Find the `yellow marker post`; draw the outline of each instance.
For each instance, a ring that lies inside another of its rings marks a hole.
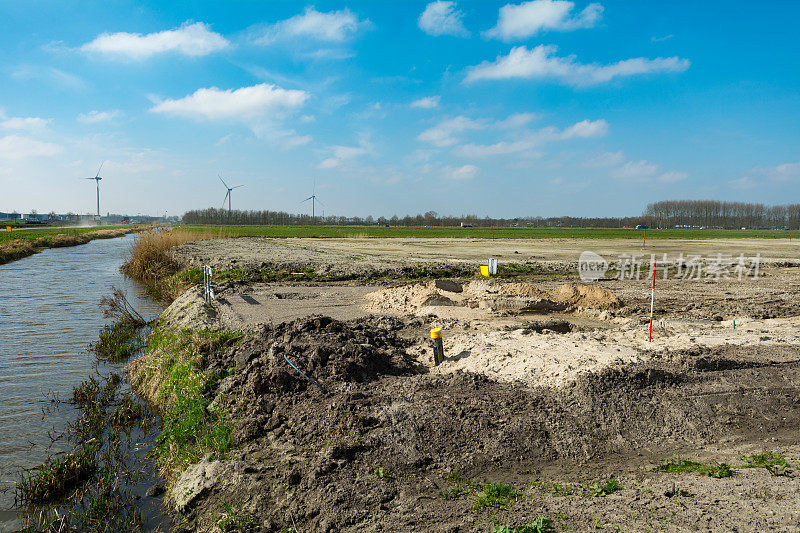
[[[489,268],[488,265],[480,265],[480,274],[484,277],[488,277],[490,276],[489,272]]]
[[[643,242],[642,249],[644,252],[646,240],[646,228],[642,231],[644,231],[643,236]]]
[[[12,227],[10,226],[6,226],[6,230],[7,232],[11,232],[12,231]]]
[[[442,328],[434,328],[430,330],[430,335],[433,347],[434,357],[434,363],[437,367],[444,359],[443,349],[442,332]]]

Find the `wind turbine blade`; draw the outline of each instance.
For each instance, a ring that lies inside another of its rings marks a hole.
[[[102,161],[99,168],[98,169],[96,176],[97,177],[99,177],[99,174],[103,166],[105,161]]]
[[[222,208],[224,208],[226,202],[230,194],[230,191],[228,191],[225,196],[222,203]]]
[[[232,187],[231,190],[237,188],[245,186],[243,185],[239,185]]]
[[[314,197],[312,196],[310,197],[309,197],[301,201],[301,203],[305,203],[304,202],[312,199]]]
[[[227,184],[224,181],[218,173],[218,177],[225,187],[228,188]]]

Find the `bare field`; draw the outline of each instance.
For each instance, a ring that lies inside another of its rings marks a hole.
[[[209,357],[209,366],[229,372],[212,396],[214,404],[233,414],[237,447],[225,461],[202,461],[182,474],[170,492],[193,529],[208,529],[221,502],[230,502],[265,530],[374,531],[489,531],[498,526],[521,526],[545,515],[557,530],[682,531],[800,531],[797,428],[800,421],[800,260],[800,245],[764,240],[659,241],[647,244],[644,253],[707,257],[706,267],[716,255],[760,257],[758,275],[675,279],[657,279],[653,342],[648,342],[650,279],[607,279],[583,285],[574,268],[579,254],[587,249],[611,260],[643,251],[629,240],[570,240],[282,239],[241,238],[187,243],[176,248],[175,257],[189,267],[208,263],[218,269],[304,268],[327,273],[390,272],[420,264],[459,264],[469,272],[488,257],[533,267],[512,277],[374,281],[253,283],[228,281],[216,284],[217,299],[212,308],[204,304],[196,287],[177,299],[161,318],[166,326],[250,330],[246,344]],[[443,327],[446,361],[435,367],[427,334],[431,327]],[[708,468],[680,472],[656,467],[664,460],[692,459]],[[326,395],[284,363],[286,353],[328,390]],[[703,475],[707,471],[719,472],[721,462],[731,466],[733,475]],[[753,456],[772,458],[778,463],[753,465]],[[613,476],[620,489],[600,490]]]

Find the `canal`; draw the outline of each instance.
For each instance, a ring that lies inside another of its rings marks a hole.
[[[112,285],[122,289],[133,306],[148,320],[162,309],[146,297],[144,288],[121,274],[119,269],[135,237],[129,235],[121,238],[94,240],[82,246],[48,249],[35,255],[0,266],[0,532],[18,528],[17,513],[14,509],[14,487],[21,471],[39,465],[50,455],[66,449],[68,445],[60,440],[51,445],[50,435],[58,434],[76,414],[76,410],[63,402],[54,407],[53,398],[70,398],[73,388],[96,371],[87,347],[97,339],[98,331],[109,321],[102,317],[99,301],[110,294]],[[123,365],[104,365],[103,370],[121,371]]]

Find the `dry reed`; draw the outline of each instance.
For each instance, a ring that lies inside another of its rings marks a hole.
[[[128,257],[122,267],[122,272],[128,276],[144,283],[157,298],[169,302],[177,296],[176,292],[178,288],[165,283],[168,278],[181,271],[183,267],[174,257],[170,250],[174,247],[186,242],[214,238],[221,238],[225,236],[222,232],[198,232],[178,228],[174,229],[154,229],[142,232],[137,235],[131,246]]]

